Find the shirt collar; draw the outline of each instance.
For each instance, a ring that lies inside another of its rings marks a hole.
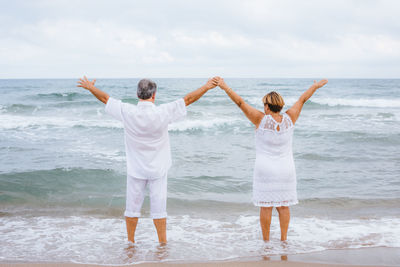
[[[138,104],[136,105],[141,106],[154,106],[154,103],[153,103],[149,101],[138,101]]]

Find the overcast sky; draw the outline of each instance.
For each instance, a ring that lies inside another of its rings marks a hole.
[[[73,78],[86,74],[95,78],[142,77],[209,77],[215,75],[230,77],[265,77],[390,78],[400,78],[400,1],[341,0],[327,1],[286,0],[262,1],[209,0],[193,1],[149,1],[49,0],[45,1],[37,0],[0,0],[0,78]]]

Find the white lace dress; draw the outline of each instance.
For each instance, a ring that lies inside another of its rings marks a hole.
[[[296,187],[296,174],[292,149],[292,142],[294,126],[289,116],[285,112],[280,123],[276,122],[271,115],[265,115],[256,131],[256,160],[254,169],[253,184],[253,202],[255,206],[270,207],[274,207],[294,205],[298,203]]]

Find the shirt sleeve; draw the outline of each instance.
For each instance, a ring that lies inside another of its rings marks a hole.
[[[109,98],[105,107],[105,112],[110,115],[114,118],[120,121],[122,121],[122,103],[120,100],[109,97]]]
[[[187,114],[186,106],[185,102],[183,98],[181,98],[173,102],[161,105],[164,111],[168,118],[168,122],[171,123],[181,120],[185,118]]]

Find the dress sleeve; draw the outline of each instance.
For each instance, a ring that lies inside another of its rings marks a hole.
[[[183,98],[182,98],[173,102],[165,104],[160,105],[162,108],[167,117],[168,123],[172,123],[183,119],[186,117],[187,113],[185,102]]]
[[[122,121],[122,103],[120,100],[110,97],[107,102],[106,106],[105,107],[105,112],[110,115],[114,118],[120,121]]]

